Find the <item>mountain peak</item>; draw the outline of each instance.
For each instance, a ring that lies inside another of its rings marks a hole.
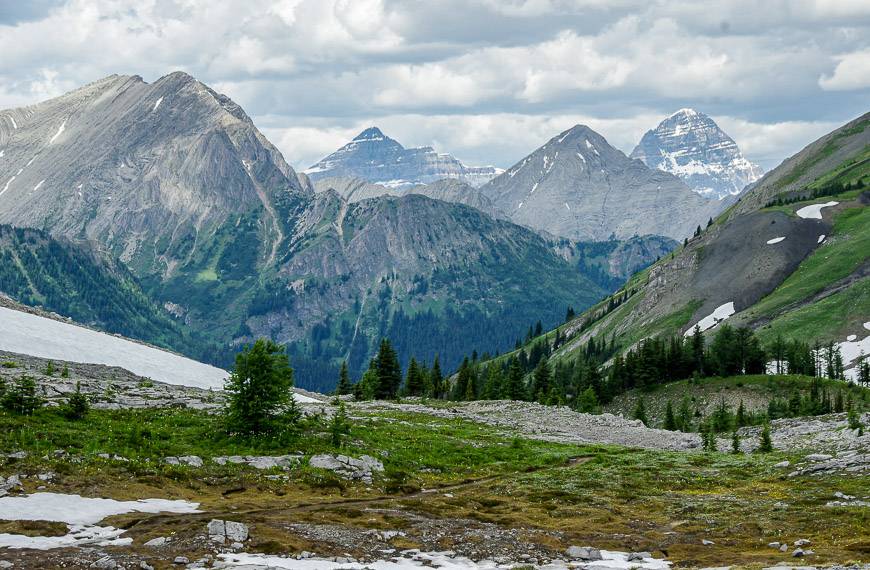
[[[759,178],[763,173],[762,169],[749,161],[743,156],[734,140],[719,127],[714,120],[705,114],[690,108],[683,108],[670,115],[655,128],[647,132],[630,156],[642,161],[649,167],[671,173],[681,178],[694,190],[704,196],[721,200],[739,194],[745,186]]]
[[[371,141],[386,140],[387,138],[379,128],[375,126],[372,126],[364,130],[353,139],[353,141]]]
[[[357,178],[369,183],[381,185],[391,189],[408,188],[446,178],[458,179],[475,186],[483,184],[499,174],[502,170],[491,167],[468,167],[448,153],[438,153],[430,146],[405,148],[397,141],[387,136],[375,125],[365,129],[349,142],[304,171],[314,182],[327,178]]]

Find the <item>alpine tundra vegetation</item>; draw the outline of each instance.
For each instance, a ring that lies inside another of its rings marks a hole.
[[[0,12],[0,396],[0,568],[392,570],[870,569],[870,140],[869,11],[861,2],[626,2],[254,0],[246,3],[51,0],[6,4]]]

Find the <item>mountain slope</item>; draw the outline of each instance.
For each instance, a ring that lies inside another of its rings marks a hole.
[[[480,189],[456,179],[446,178],[426,184],[399,188],[386,186],[369,182],[359,178],[351,177],[328,177],[319,179],[313,184],[316,192],[322,192],[333,188],[344,198],[351,203],[382,196],[401,196],[409,194],[416,194],[447,202],[467,205],[482,211],[494,217],[504,218],[504,214],[499,211],[491,201],[482,193]]]
[[[413,355],[431,361],[437,353],[446,369],[455,366],[470,347],[491,351],[509,349],[529,324],[539,319],[551,324],[560,321],[568,305],[587,306],[605,293],[605,289],[582,273],[576,264],[562,257],[550,243],[533,232],[508,222],[496,220],[473,208],[414,195],[377,198],[350,204],[333,190],[321,192],[301,218],[291,246],[278,271],[277,282],[262,291],[254,300],[245,324],[248,334],[243,340],[266,334],[282,342],[296,343],[297,364],[306,359],[333,366],[347,357],[354,372],[364,368],[382,335],[392,338],[404,363]]]
[[[681,109],[664,120],[654,129],[647,131],[629,157],[645,162],[648,167],[668,172],[682,179],[693,189],[701,195],[723,199],[737,195],[749,184],[760,178],[763,173],[762,169],[745,158],[734,141],[708,116],[692,109]]]
[[[721,204],[701,197],[673,175],[648,168],[641,162],[630,159],[613,147],[600,135],[587,127],[578,125],[554,137],[543,146],[481,188],[482,192],[514,222],[575,240],[606,240],[612,237],[620,239],[649,234],[662,235],[681,240],[719,211]]]
[[[631,279],[625,288],[629,299],[607,315],[596,307],[565,328],[578,336],[560,352],[566,357],[592,336],[612,335],[623,349],[656,334],[682,334],[711,314],[736,325],[751,326],[767,341],[777,335],[806,341],[839,342],[846,361],[854,361],[868,341],[870,322],[870,191],[870,114],[864,115],[813,143],[762,178],[727,212],[684,248]],[[701,324],[716,324],[711,316]]]
[[[121,264],[95,254],[91,250],[63,241],[59,241],[38,230],[14,228],[0,224],[0,292],[25,305],[38,306],[81,323],[111,332],[142,339],[160,346],[171,347],[204,357],[209,351],[203,343],[190,338],[165,310],[155,305],[141,289],[134,277]]]
[[[55,235],[96,241],[142,273],[171,274],[187,265],[199,251],[199,246],[228,223],[236,224],[241,216],[256,222],[262,247],[252,253],[254,263],[270,259],[284,233],[275,211],[272,197],[281,195],[293,204],[305,198],[305,191],[278,151],[259,132],[239,106],[184,73],[176,72],[147,85],[139,76],[111,76],[54,99],[22,109],[0,111],[0,174],[0,222],[47,229]]]
[[[370,127],[359,134],[353,140],[304,171],[313,181],[329,177],[356,177],[371,183],[398,188],[430,183],[443,178],[457,179],[478,187],[498,174],[500,170],[490,166],[478,167],[468,167],[449,154],[437,153],[430,147],[405,148],[397,141],[385,135],[376,127]]]

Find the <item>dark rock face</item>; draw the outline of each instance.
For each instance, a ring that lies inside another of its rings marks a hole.
[[[648,167],[668,172],[684,180],[693,190],[706,197],[722,199],[737,195],[748,185],[761,177],[763,170],[745,158],[736,144],[709,116],[691,109],[681,109],[664,120],[654,129],[647,132],[630,156],[644,162]]]
[[[408,188],[416,185],[425,184],[444,178],[458,179],[474,186],[479,186],[499,174],[500,170],[492,166],[476,167],[466,166],[449,154],[437,153],[430,147],[405,148],[397,141],[385,135],[376,127],[371,127],[362,132],[350,142],[304,171],[314,182],[326,178],[344,177],[359,178],[368,182],[392,188]]]
[[[607,143],[603,137],[587,127],[578,125],[553,138],[542,147],[481,188],[482,192],[515,223],[572,239],[601,241],[612,238],[623,239],[638,235],[661,235],[681,240],[718,212],[722,204],[700,196],[671,174],[647,168],[642,162],[631,159]]]

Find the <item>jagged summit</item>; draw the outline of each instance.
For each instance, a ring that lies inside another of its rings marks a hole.
[[[353,139],[353,141],[377,141],[384,140],[387,138],[379,128],[375,126],[368,128],[364,130]]]
[[[749,161],[743,156],[734,140],[718,127],[714,120],[705,114],[690,108],[683,108],[670,115],[654,129],[647,132],[630,156],[643,161],[647,166],[671,173],[683,179],[693,189],[704,196],[717,198],[721,200],[738,194],[750,183],[760,178],[763,173],[762,169]]]
[[[328,178],[358,178],[368,182],[392,188],[408,188],[446,178],[458,179],[475,186],[481,185],[502,171],[491,166],[470,168],[448,153],[438,153],[430,146],[406,148],[397,141],[387,136],[376,126],[367,128],[339,149],[304,171],[313,181]]]

